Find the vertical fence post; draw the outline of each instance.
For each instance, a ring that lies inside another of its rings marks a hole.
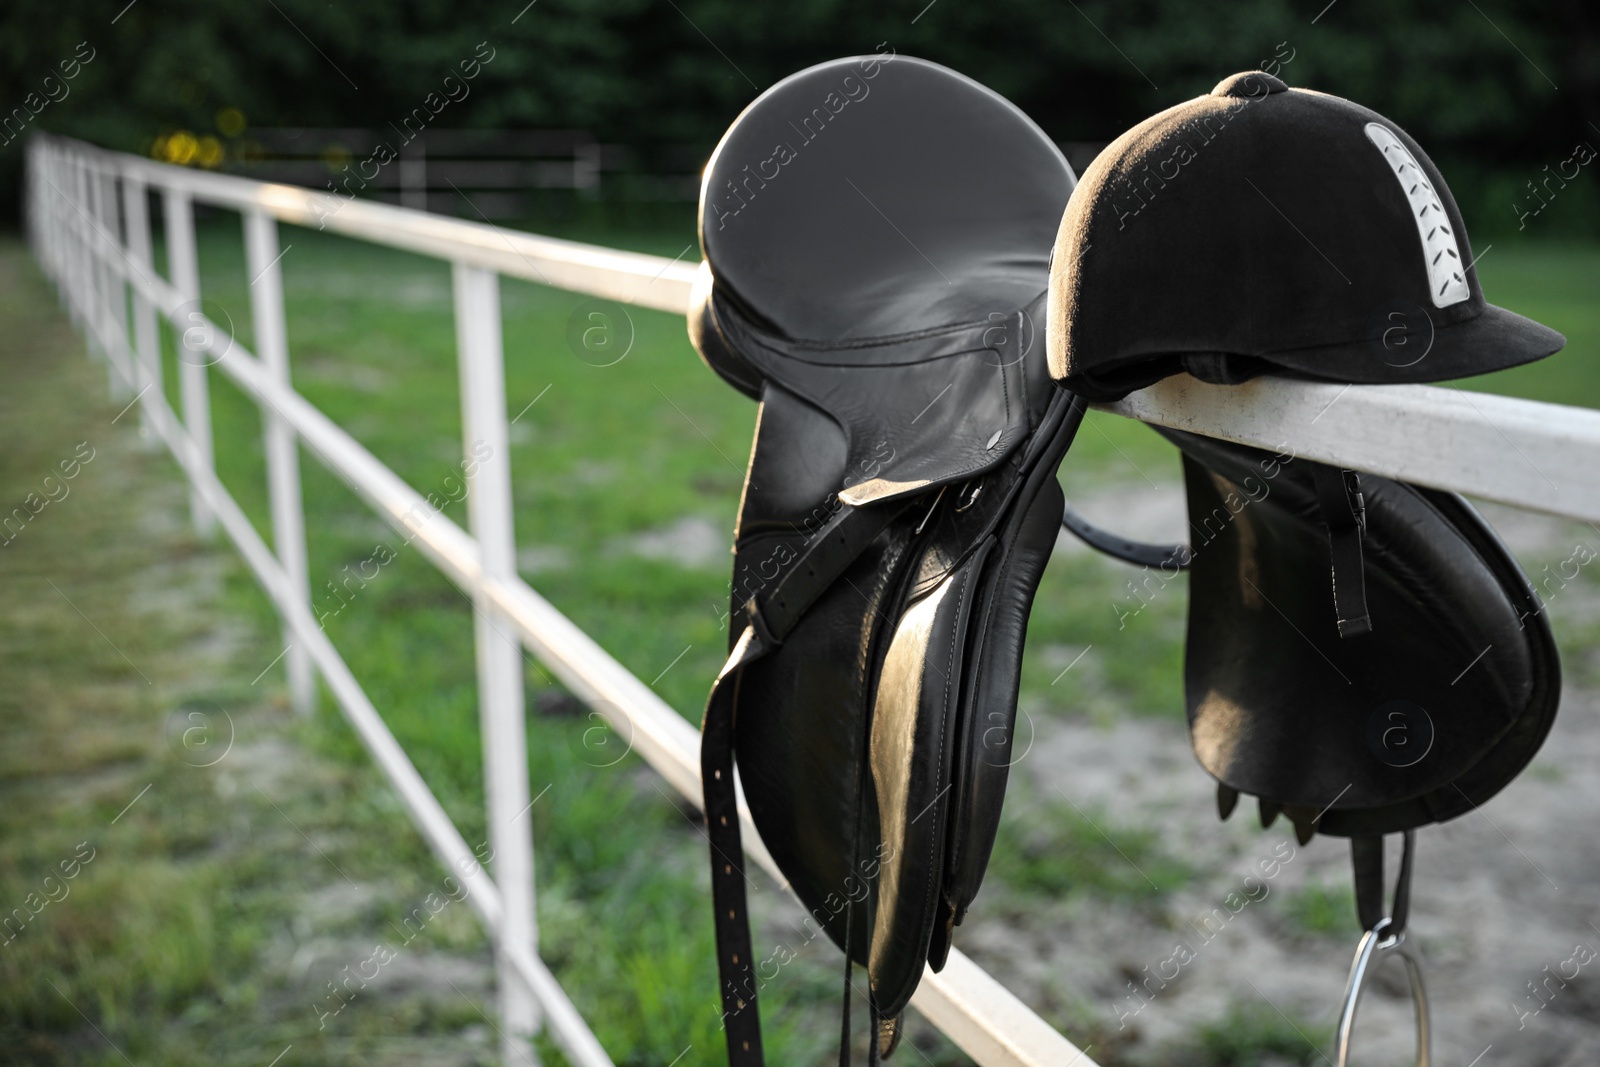
[[[80,158],[80,201],[82,208],[83,235],[81,245],[86,278],[84,312],[87,330],[95,339],[96,359],[109,359],[104,347],[100,331],[100,318],[102,314],[104,278],[100,268],[99,247],[97,239],[98,223],[95,207],[95,181],[93,163],[86,155]]]
[[[163,189],[164,217],[170,280],[184,302],[180,316],[174,323],[183,419],[201,462],[208,471],[214,470],[207,367],[216,357],[200,342],[208,333],[200,308],[200,290],[191,198],[186,191],[173,187]],[[191,483],[191,515],[200,536],[209,536],[214,528],[214,519],[198,489]]]
[[[54,228],[56,232],[56,262],[61,305],[76,327],[77,321],[70,278],[72,259],[72,239],[71,210],[68,200],[68,190],[70,186],[70,164],[66,148],[53,145],[50,164],[47,169],[54,214]]]
[[[81,152],[74,159],[72,192],[78,237],[75,248],[78,259],[76,266],[80,281],[78,297],[80,326],[84,330],[91,359],[98,360],[104,356],[98,344],[94,315],[97,304],[98,282],[91,238],[92,220],[90,213],[88,162]]]
[[[89,208],[88,187],[88,164],[80,151],[74,154],[71,168],[70,197],[76,218],[75,227],[79,235],[74,244],[74,273],[78,280],[75,323],[84,333],[88,355],[93,360],[98,360],[101,354],[97,345],[93,314],[96,297],[96,275],[89,237],[92,224]]]
[[[89,313],[91,328],[97,338],[100,354],[105,359],[110,393],[115,399],[119,394],[114,355],[111,350],[108,325],[111,297],[110,277],[103,257],[102,236],[105,232],[103,189],[98,170],[93,163],[85,162],[86,198],[85,203],[89,221],[87,239],[91,268],[94,279],[94,296]]]
[[[78,169],[76,155],[69,150],[63,150],[58,176],[63,230],[63,277],[69,315],[75,328],[84,330],[82,306],[83,292],[87,282],[82,254],[82,217],[77,184]]]
[[[95,178],[96,205],[99,222],[98,233],[102,271],[106,328],[108,336],[108,358],[111,396],[118,400],[127,400],[136,394],[136,375],[130,356],[127,284],[113,259],[114,250],[124,248],[115,173],[107,166],[97,170]],[[104,247],[108,240],[114,249]]]
[[[479,699],[494,877],[503,897],[502,944],[535,947],[533,859],[525,726],[522,649],[512,625],[483,595],[474,596]],[[457,262],[454,266],[454,299],[460,371],[470,527],[480,549],[484,577],[510,579],[516,571],[498,274]],[[510,1067],[534,1063],[530,1039],[538,1024],[537,1001],[500,950],[498,980],[502,1034],[502,1062]]]
[[[72,184],[71,160],[68,152],[63,148],[57,152],[52,169],[52,194],[56,204],[57,227],[59,239],[58,256],[63,304],[74,326],[79,328],[81,324],[77,313],[75,287],[73,276],[75,260],[74,236],[75,230],[70,195]]]
[[[285,419],[269,405],[262,405],[265,451],[273,529],[273,545],[293,595],[309,603],[308,568],[297,439]],[[267,372],[286,388],[291,384],[277,224],[276,220],[260,210],[248,210],[243,217],[256,355],[260,358]],[[299,714],[311,714],[314,698],[314,681],[308,649],[297,643],[287,622],[282,633],[288,647],[285,658],[292,704]]]
[[[140,390],[148,390],[148,396],[141,405],[141,436],[147,447],[159,447],[160,441],[155,430],[151,412],[164,396],[159,335],[155,309],[136,286],[132,294],[135,365],[134,381]],[[147,188],[142,179],[129,174],[122,178],[123,213],[126,226],[129,257],[137,272],[153,278],[153,259]]]

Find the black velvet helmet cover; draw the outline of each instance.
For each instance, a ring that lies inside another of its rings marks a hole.
[[[1265,372],[1362,383],[1435,381],[1492,371],[1546,356],[1565,345],[1560,333],[1485,302],[1459,209],[1436,168],[1416,142],[1390,120],[1342,98],[1286,86],[1279,79],[1255,71],[1227,78],[1210,93],[1170,108],[1122,134],[1089,166],[1067,207],[1054,249],[1048,341],[1052,376],[1093,400],[1111,400],[1182,370],[1226,384]]]

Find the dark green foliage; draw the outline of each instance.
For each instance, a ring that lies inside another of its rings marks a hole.
[[[660,167],[663,148],[685,146],[702,160],[727,122],[762,89],[805,65],[841,55],[887,49],[952,65],[1012,98],[1060,141],[1104,142],[1155,111],[1208,89],[1224,74],[1264,65],[1291,83],[1353,98],[1388,115],[1415,135],[1445,168],[1478,234],[1518,229],[1511,199],[1584,140],[1600,147],[1596,9],[1577,0],[1533,7],[1497,0],[1465,5],[1434,0],[1324,6],[1319,0],[1259,0],[1235,5],[1198,5],[1177,0],[963,3],[851,5],[835,0],[768,5],[716,0],[548,0],[471,8],[438,0],[328,4],[311,0],[135,3],[111,25],[117,4],[23,0],[0,9],[0,109],[16,108],[84,40],[96,51],[65,99],[45,107],[28,124],[138,151],[168,128],[215,134],[218,110],[237,106],[254,126],[383,127],[414,108],[485,41],[494,52],[466,98],[440,114],[439,125],[530,128],[578,127],[638,150],[641,168]],[[1600,201],[1585,173],[1537,223],[1549,233],[1600,232]],[[14,212],[19,139],[0,149],[0,211]]]

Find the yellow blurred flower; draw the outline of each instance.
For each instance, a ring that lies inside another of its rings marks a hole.
[[[218,112],[215,119],[217,128],[225,137],[236,137],[247,127],[246,117],[240,109],[233,107],[225,107]]]
[[[199,150],[199,142],[190,132],[181,130],[170,135],[165,139],[162,151],[165,161],[180,165],[186,165],[194,159]]]
[[[223,147],[220,141],[215,137],[208,135],[200,138],[195,160],[200,166],[208,168],[214,167],[220,163],[224,157]]]

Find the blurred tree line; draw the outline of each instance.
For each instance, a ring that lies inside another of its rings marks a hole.
[[[148,152],[161,136],[179,129],[221,138],[249,127],[352,126],[383,128],[418,106],[486,46],[494,57],[438,117],[439,126],[577,128],[636,149],[643,169],[667,145],[710,147],[738,110],[776,80],[815,61],[883,48],[948,64],[1010,97],[1059,141],[1107,141],[1144,116],[1208,89],[1228,72],[1265,66],[1290,84],[1347,96],[1389,116],[1418,138],[1443,168],[1476,233],[1518,229],[1518,210],[1535,204],[1526,185],[1555,172],[1581,142],[1600,148],[1600,6],[1585,0],[1557,0],[1536,6],[1501,0],[1245,0],[1228,4],[1149,0],[906,0],[868,4],[823,0],[768,4],[737,0],[534,0],[475,5],[443,0],[134,0],[10,0],[0,11],[0,109],[23,109],[27,128],[57,131],[128,150]],[[1526,224],[1548,235],[1600,236],[1599,178],[1584,172],[1561,190],[1561,202]],[[0,211],[15,216],[22,142],[14,117],[0,139]],[[76,55],[82,66],[69,82],[62,75]]]

